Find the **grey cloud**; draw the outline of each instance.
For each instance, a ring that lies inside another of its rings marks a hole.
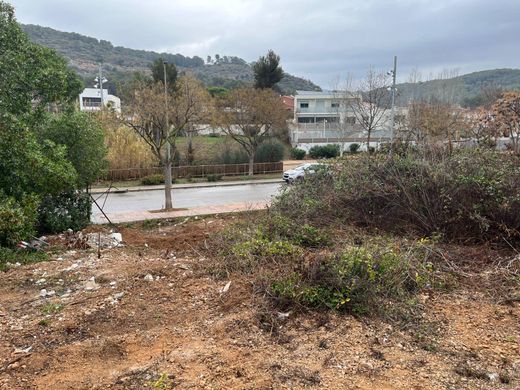
[[[281,55],[284,68],[289,72],[309,78],[326,88],[349,73],[360,78],[369,65],[384,69],[390,68],[394,54],[399,56],[401,79],[405,80],[409,71],[416,66],[425,74],[458,67],[460,73],[499,67],[517,67],[520,62],[520,52],[517,46],[520,15],[520,0],[328,0],[221,0],[169,0],[93,0],[89,2],[58,0],[13,0],[20,22],[40,24],[67,31],[73,31],[111,41],[115,44],[138,49],[180,51],[184,54],[204,56],[208,54],[237,55],[251,61],[271,48]]]

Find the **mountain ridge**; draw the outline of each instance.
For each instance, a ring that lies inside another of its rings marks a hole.
[[[103,63],[104,73],[109,80],[108,87],[114,90],[117,84],[125,81],[131,78],[134,72],[149,72],[149,66],[156,58],[163,58],[167,61],[175,63],[181,72],[191,72],[208,86],[220,86],[230,88],[253,82],[253,72],[251,64],[236,56],[219,56],[219,63],[207,64],[201,57],[195,56],[191,57],[180,54],[160,53],[153,51],[132,49],[121,46],[115,46],[109,41],[95,38],[72,32],[65,32],[42,26],[29,24],[21,24],[22,28],[33,42],[53,49],[68,59],[70,67],[77,71],[83,78],[88,86],[92,84],[92,80],[96,75],[99,63]],[[278,85],[282,93],[291,94],[298,89],[321,90],[319,86],[306,79],[286,73],[284,78]]]

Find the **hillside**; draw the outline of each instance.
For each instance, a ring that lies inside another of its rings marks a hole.
[[[405,105],[412,99],[418,99],[427,97],[433,95],[450,93],[454,96],[455,101],[466,107],[473,107],[480,104],[480,98],[483,88],[492,87],[496,87],[507,90],[520,90],[520,69],[495,69],[476,72],[442,80],[440,79],[414,83],[403,83],[398,85],[398,105]]]
[[[51,28],[34,25],[22,25],[23,29],[33,42],[52,48],[68,59],[71,67],[77,71],[85,80],[87,85],[92,84],[92,80],[97,71],[99,62],[103,62],[106,77],[110,80],[109,86],[112,90],[120,83],[130,78],[134,72],[149,72],[149,66],[151,62],[160,57],[176,64],[180,71],[193,73],[208,86],[234,87],[253,80],[253,73],[251,65],[239,57],[222,56],[218,64],[206,64],[204,60],[198,56],[188,57],[180,54],[160,53],[142,50],[136,50],[113,45],[108,41],[85,36],[80,34],[57,31]],[[292,93],[297,89],[320,90],[320,88],[309,80],[287,74],[279,84],[283,93]]]

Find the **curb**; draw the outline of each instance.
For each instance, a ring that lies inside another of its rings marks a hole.
[[[235,186],[256,184],[257,185],[262,184],[283,183],[283,179],[263,179],[259,180],[252,180],[238,181],[218,183],[204,183],[182,184],[172,184],[172,190],[177,189],[203,188]],[[135,187],[112,189],[110,193],[127,192],[139,192],[160,190],[164,190],[164,185],[159,185],[157,186]],[[101,194],[107,192],[108,188],[95,188],[90,191],[93,194]]]

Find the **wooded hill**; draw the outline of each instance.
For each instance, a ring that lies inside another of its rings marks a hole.
[[[520,69],[495,69],[476,72],[455,77],[430,80],[429,81],[410,83],[402,83],[397,86],[398,94],[397,101],[398,105],[405,106],[410,100],[417,99],[426,98],[430,96],[442,96],[448,93],[453,95],[452,98],[455,102],[460,104],[465,107],[475,107],[481,104],[483,97],[483,91],[487,88],[500,88],[504,90],[520,90]]]
[[[104,74],[109,80],[108,87],[113,90],[120,83],[130,79],[134,72],[149,72],[149,65],[156,59],[160,57],[175,64],[181,72],[191,72],[208,86],[216,86],[230,88],[236,87],[253,81],[253,73],[252,66],[239,57],[219,56],[218,63],[206,64],[205,60],[197,56],[189,57],[180,54],[160,53],[142,50],[136,50],[118,46],[113,46],[111,42],[90,37],[75,33],[64,32],[45,27],[34,25],[22,25],[23,29],[33,42],[52,48],[68,59],[70,66],[78,72],[84,79],[87,86],[91,86],[98,69],[99,63],[103,62]],[[296,90],[320,90],[320,87],[308,80],[287,74],[279,84],[282,93],[291,94]]]

